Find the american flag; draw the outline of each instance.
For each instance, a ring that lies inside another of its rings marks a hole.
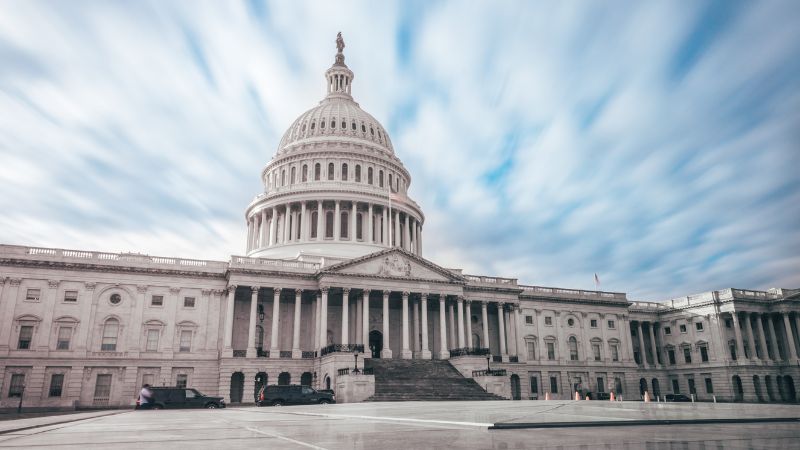
[[[596,272],[594,275],[595,284],[597,288],[598,287],[600,283],[599,277],[598,276]]]

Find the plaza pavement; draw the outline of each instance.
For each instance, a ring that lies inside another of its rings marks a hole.
[[[58,446],[62,448],[298,448],[330,449],[519,448],[679,448],[684,449],[795,448],[800,437],[800,406],[790,405],[661,403],[580,401],[485,401],[481,402],[424,402],[317,405],[267,408],[237,407],[220,410],[127,411],[116,414],[98,414],[75,421],[0,433],[0,447],[40,448]],[[611,426],[588,428],[563,427],[539,429],[489,429],[498,424],[536,424],[566,422],[618,421],[621,425],[632,420],[651,419],[657,421],[688,419],[694,420],[768,418],[782,420],[768,423],[754,423]]]

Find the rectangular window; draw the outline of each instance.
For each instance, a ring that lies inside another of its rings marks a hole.
[[[710,394],[713,394],[713,385],[712,380],[710,377],[706,377],[708,378],[705,378],[705,384],[706,392]]]
[[[701,322],[696,322],[695,324],[697,332],[698,331],[703,331],[704,327],[703,323]]]
[[[703,346],[701,348],[700,346],[701,357],[701,361],[704,362],[708,362],[709,360],[707,347]]]
[[[155,379],[154,374],[149,373],[147,374],[143,374],[142,381],[142,385],[146,384],[151,385],[153,385]]]
[[[727,319],[726,318],[725,323],[726,328],[732,328],[732,321],[731,319]]]
[[[619,359],[618,346],[614,344],[611,345],[612,361],[619,361]]]
[[[668,352],[669,364],[671,365],[675,365],[676,363],[676,359],[674,350],[670,349]]]
[[[531,377],[530,378],[530,390],[532,397],[533,395],[534,394],[538,394],[538,378],[534,376],[533,376]]]
[[[531,325],[533,324],[533,316],[526,315],[525,318],[525,323]]]
[[[188,352],[191,350],[191,346],[192,330],[182,330],[180,334],[180,343],[179,352]]]
[[[690,378],[686,381],[688,381],[689,393],[694,395],[696,396],[697,395],[695,381],[693,378]]]
[[[598,344],[592,344],[592,348],[594,356],[594,360],[596,361],[600,361],[601,359],[601,352],[600,345]]]
[[[160,332],[156,329],[148,329],[147,334],[146,351],[158,351],[158,347]]]
[[[20,329],[18,344],[18,349],[30,349],[32,339],[33,331],[33,326],[21,326]]]
[[[12,375],[9,387],[8,397],[19,397],[22,395],[25,377],[25,374],[12,374]]]
[[[536,344],[534,341],[528,341],[526,342],[527,350],[527,359],[530,360],[535,360],[536,358],[536,354],[535,350]]]
[[[64,302],[70,302],[72,303],[77,302],[78,296],[78,291],[65,291],[64,296]]]
[[[72,331],[72,327],[60,327],[58,331],[57,343],[56,348],[58,350],[69,350]]]
[[[40,289],[27,289],[26,297],[25,301],[39,301],[41,292]]]
[[[605,383],[603,378],[601,377],[597,377],[597,392],[602,393],[604,392],[605,387]]]
[[[684,347],[683,350],[684,357],[685,361],[685,363],[691,363],[691,351],[689,347]]]
[[[163,306],[163,300],[165,298],[161,295],[153,295],[151,299],[151,306]]]
[[[615,329],[615,321],[613,320],[608,320],[607,323],[607,328],[610,329]]]
[[[685,324],[681,324],[679,327],[681,333],[685,333],[687,332],[687,328]]]
[[[619,377],[615,377],[614,381],[615,391],[618,395],[623,393],[622,383],[620,378]]]
[[[550,380],[550,392],[554,394],[558,394],[558,381],[557,377],[551,375]]]
[[[664,327],[664,333],[667,335],[671,335],[671,327]]]
[[[548,360],[555,360],[555,347],[553,342],[547,342],[546,344],[548,355]]]
[[[49,397],[61,397],[62,393],[64,377],[64,374],[52,374],[51,379],[49,391]]]
[[[590,327],[593,328],[597,328],[597,320],[595,319],[591,319],[590,322]]]
[[[103,328],[103,333],[101,343],[101,351],[116,351],[116,347],[117,339],[119,328],[119,323],[115,320],[108,320]]]
[[[678,394],[680,393],[679,384],[678,380],[676,379],[671,380],[671,381],[673,393]]]
[[[184,307],[187,308],[194,308],[195,306],[195,297],[184,297]]]
[[[94,401],[108,401],[110,395],[112,378],[112,374],[98,374],[96,380],[94,395]]]
[[[550,326],[552,325],[552,317],[548,316],[546,316],[545,319],[545,325]]]
[[[188,381],[188,375],[186,374],[178,374],[176,378],[176,387],[185,389],[187,385]]]

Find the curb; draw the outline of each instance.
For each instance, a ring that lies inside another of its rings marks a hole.
[[[130,411],[125,410],[121,411],[108,412],[108,414],[104,414],[91,417],[78,418],[74,418],[69,420],[59,421],[50,423],[34,425],[4,430],[0,430],[0,435],[1,435],[39,428],[64,424],[93,419],[115,415],[124,413]]]
[[[490,430],[527,429],[560,428],[603,427],[649,426],[678,425],[724,424],[768,423],[783,422],[800,422],[800,418],[746,418],[724,419],[666,419],[603,421],[581,422],[551,422],[529,423],[497,423],[489,427]]]

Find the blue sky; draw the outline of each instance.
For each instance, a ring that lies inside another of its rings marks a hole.
[[[353,89],[357,101],[388,128],[397,152],[413,176],[411,193],[426,213],[424,256],[438,263],[471,273],[516,277],[527,284],[594,289],[593,274],[598,273],[603,290],[628,292],[631,299],[657,300],[725,287],[800,287],[800,4],[792,1],[731,2],[300,2],[51,2],[4,0],[0,10],[0,243],[222,259],[244,252],[244,207],[261,190],[259,174],[291,121],[323,97],[323,72],[332,64],[336,31],[344,33],[347,63],[356,74]]]

